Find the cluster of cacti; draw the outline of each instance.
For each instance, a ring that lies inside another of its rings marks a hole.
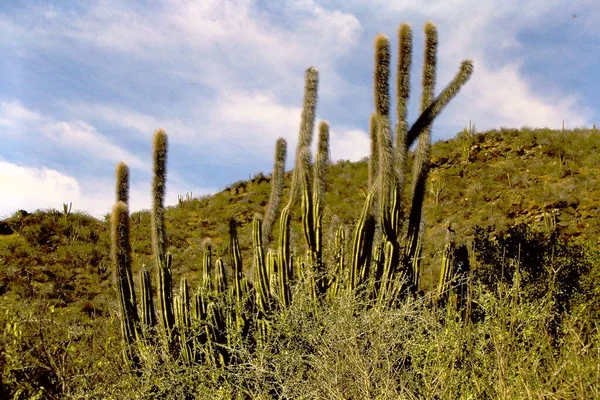
[[[303,277],[316,304],[336,297],[343,292],[373,300],[384,306],[391,306],[407,294],[414,294],[418,287],[421,246],[421,215],[429,166],[432,121],[468,79],[472,71],[471,61],[464,61],[457,75],[438,97],[434,96],[437,38],[436,26],[428,22],[424,29],[426,34],[421,113],[410,129],[406,121],[410,84],[409,76],[412,53],[412,29],[404,23],[399,29],[399,53],[397,73],[397,119],[394,144],[390,114],[390,41],[382,34],[375,39],[375,111],[369,120],[372,145],[369,166],[369,188],[361,214],[354,228],[351,258],[345,255],[346,241],[344,228],[337,228],[330,259],[324,256],[323,240],[324,232],[323,222],[325,179],[329,162],[329,125],[325,122],[319,123],[317,152],[313,163],[311,152],[317,101],[318,73],[313,67],[307,70],[299,139],[288,202],[280,212],[287,144],[282,138],[277,141],[271,186],[272,192],[263,218],[255,217],[252,226],[253,250],[252,281],[245,276],[235,220],[230,220],[229,254],[232,277],[227,279],[224,262],[220,257],[213,263],[210,245],[205,248],[200,285],[192,295],[187,281],[182,279],[178,295],[173,294],[171,256],[165,251],[167,242],[164,218],[164,198],[166,175],[167,136],[161,129],[154,135],[154,168],[152,222],[152,243],[156,262],[158,311],[160,318],[156,318],[150,276],[144,267],[141,272],[141,308],[138,312],[131,271],[131,250],[129,242],[128,197],[128,169],[123,163],[117,167],[117,203],[113,210],[113,254],[120,300],[127,359],[135,366],[140,364],[144,350],[160,336],[167,345],[168,353],[189,363],[203,362],[222,367],[236,359],[231,351],[241,340],[255,344],[268,337],[273,314],[290,306],[293,301],[293,288],[298,278]],[[307,247],[307,257],[293,255],[289,236],[292,211],[300,196],[301,220]],[[409,149],[419,139],[415,153],[409,213],[404,213],[403,200]],[[276,250],[267,249],[278,214],[279,224]],[[443,291],[450,280],[452,262],[447,260],[440,286]]]

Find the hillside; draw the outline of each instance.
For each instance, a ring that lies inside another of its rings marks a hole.
[[[0,397],[24,398],[329,398],[333,389],[335,398],[399,398],[401,393],[411,393],[410,398],[515,398],[527,392],[554,393],[549,398],[597,398],[600,301],[597,241],[599,236],[597,151],[600,133],[588,130],[562,132],[524,129],[492,131],[474,135],[465,130],[454,139],[433,145],[430,182],[424,208],[425,226],[419,290],[424,290],[387,308],[379,296],[365,300],[362,290],[375,288],[381,279],[346,292],[345,287],[323,304],[315,294],[311,268],[301,268],[303,278],[284,286],[294,293],[286,307],[283,300],[260,302],[261,282],[249,290],[241,277],[219,286],[216,269],[201,283],[204,247],[211,243],[214,256],[222,256],[229,276],[228,219],[237,219],[245,273],[253,278],[250,223],[256,213],[263,213],[270,190],[269,178],[259,173],[251,181],[238,181],[216,195],[197,198],[183,195],[179,205],[166,209],[168,249],[173,255],[173,281],[178,287],[181,277],[189,278],[174,295],[179,346],[172,346],[152,322],[131,323],[118,292],[110,256],[109,223],[76,213],[20,210],[0,224],[0,362]],[[334,230],[343,226],[349,239],[367,191],[367,161],[354,163],[341,161],[329,169],[324,220],[324,265],[333,265]],[[137,211],[129,217],[135,287],[131,310],[151,319],[157,315],[140,305],[153,294],[142,290],[139,271],[144,263],[150,268],[157,299],[159,292],[150,241],[150,213]],[[434,290],[443,262],[454,258],[452,269],[471,264],[475,269],[465,280],[463,272],[454,272],[450,289]],[[306,251],[297,207],[290,234],[296,255]],[[460,246],[445,248],[449,223]],[[135,348],[122,340],[126,332],[135,333]],[[269,291],[271,297],[278,286],[271,274]],[[346,240],[346,266],[351,256],[351,241]],[[268,319],[261,304],[273,304]],[[138,353],[144,369],[137,369]],[[193,314],[186,326],[186,311]],[[284,188],[289,191],[289,173]]]
[[[523,222],[544,230],[555,224],[563,236],[598,242],[600,230],[600,213],[596,199],[600,196],[600,179],[599,164],[600,132],[589,130],[557,131],[525,128],[520,130],[500,129],[472,135],[465,130],[452,139],[435,143],[432,150],[431,176],[424,211],[426,225],[424,263],[422,286],[427,289],[438,273],[439,253],[445,243],[446,222],[453,224],[458,242],[470,242],[476,225],[501,229]],[[4,221],[15,233],[0,237],[0,293],[6,298],[43,298],[57,305],[77,304],[81,307],[106,312],[114,296],[109,257],[109,223],[76,213],[66,216],[57,211],[38,211],[30,214],[19,212]],[[259,173],[253,180],[235,182],[220,193],[200,198],[183,198],[178,206],[167,209],[167,231],[175,278],[186,276],[194,284],[198,280],[204,244],[211,243],[214,251],[229,263],[227,246],[228,218],[237,218],[244,260],[251,260],[250,223],[254,214],[264,212],[270,189],[269,180]],[[341,161],[332,166],[328,174],[324,225],[330,227],[345,226],[349,235],[364,200],[367,184],[367,162]],[[132,213],[132,242],[135,272],[144,264],[152,267],[149,212]],[[292,235],[302,238],[301,226],[298,222],[292,225]],[[284,189],[289,190],[289,175]],[[333,240],[330,234],[325,240]]]

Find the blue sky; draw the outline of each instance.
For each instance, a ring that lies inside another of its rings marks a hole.
[[[379,32],[389,35],[395,48],[398,23],[409,22],[414,30],[413,87],[408,120],[415,121],[418,102],[424,21],[431,20],[439,27],[438,92],[448,83],[463,59],[473,59],[476,69],[470,82],[433,125],[434,140],[452,137],[472,119],[480,130],[503,127],[560,127],[564,119],[567,128],[600,124],[600,8],[592,1],[451,0],[423,2],[415,0],[334,1],[300,0],[282,2],[239,0],[175,0],[134,2],[85,0],[81,1],[0,1],[0,217],[8,216],[18,209],[58,208],[71,201],[74,208],[100,217],[110,210],[114,197],[114,168],[121,159],[131,167],[133,211],[150,207],[151,134],[160,127],[169,133],[170,146],[166,203],[175,204],[178,194],[192,192],[196,195],[213,192],[259,171],[270,172],[275,141],[279,137],[287,138],[290,168],[299,125],[304,69],[314,65],[320,72],[319,118],[330,122],[332,159],[358,160],[368,155],[368,118],[373,109],[371,89],[373,39]]]

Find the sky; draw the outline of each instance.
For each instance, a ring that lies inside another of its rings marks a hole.
[[[72,203],[73,208],[99,218],[109,212],[115,199],[114,169],[121,160],[131,168],[131,211],[150,208],[151,146],[153,131],[164,128],[169,138],[167,205],[177,204],[177,196],[192,192],[194,196],[215,193],[233,182],[261,172],[270,173],[276,139],[283,136],[288,142],[288,168],[292,167],[300,120],[305,69],[313,65],[319,72],[319,99],[316,118],[331,123],[331,159],[357,161],[369,155],[368,120],[373,109],[372,88],[373,39],[379,32],[390,36],[395,64],[398,24],[407,22],[413,27],[414,47],[409,123],[416,121],[420,92],[424,22],[433,21],[439,29],[437,93],[451,80],[463,59],[473,59],[475,74],[433,125],[433,140],[449,139],[472,121],[479,131],[503,127],[524,127],[576,128],[600,123],[600,11],[595,0],[489,0],[443,0],[439,1],[403,0],[295,0],[274,2],[263,0],[151,0],[133,2],[112,0],[32,1],[0,1],[0,218],[8,217],[17,210],[62,209],[62,203]]]

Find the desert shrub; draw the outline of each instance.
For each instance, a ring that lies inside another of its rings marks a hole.
[[[510,284],[518,279],[521,289],[521,295],[529,300],[541,299],[548,293],[552,293],[555,299],[557,311],[561,313],[568,310],[573,296],[581,290],[580,279],[591,267],[583,246],[560,237],[558,230],[546,231],[535,230],[526,224],[520,224],[494,234],[492,226],[487,229],[480,227],[474,227],[474,250],[478,265],[473,276],[490,290],[496,290],[498,283]]]

